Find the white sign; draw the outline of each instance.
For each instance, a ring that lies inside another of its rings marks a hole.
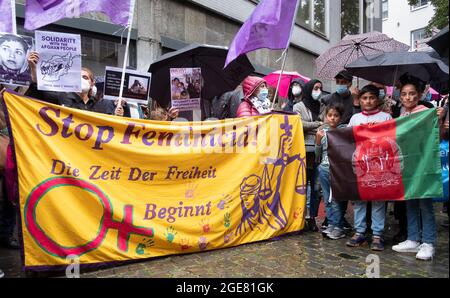
[[[39,62],[37,68],[37,82],[39,90],[66,92],[81,92],[81,39],[80,35],[55,32],[35,31],[36,49],[40,56]]]

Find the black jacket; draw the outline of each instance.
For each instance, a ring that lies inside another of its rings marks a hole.
[[[342,115],[341,124],[348,124],[351,118],[354,114],[355,112],[353,104],[353,97],[350,91],[349,89],[349,91],[342,95],[336,92],[333,93],[326,96],[322,99],[322,103],[325,105],[335,104],[339,103],[343,105],[344,109],[344,114]]]
[[[94,97],[89,98],[88,102],[85,104],[82,99],[77,93],[73,92],[63,92],[43,91],[37,90],[37,83],[32,83],[27,91],[24,95],[31,97],[50,103],[77,109],[113,115],[114,113],[115,107],[113,102],[109,100],[103,100],[95,101]]]

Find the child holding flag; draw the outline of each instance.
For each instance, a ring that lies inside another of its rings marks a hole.
[[[383,122],[392,119],[391,115],[382,111],[378,108],[379,100],[379,89],[373,85],[367,85],[359,92],[359,98],[362,112],[352,116],[348,125],[350,127],[365,124],[371,125],[375,123]],[[384,242],[382,238],[385,224],[385,201],[372,201],[372,212],[371,216],[372,222],[371,228],[373,232],[371,245],[371,249],[375,251],[380,251],[384,250]],[[353,203],[354,215],[354,219],[356,232],[352,238],[346,243],[347,246],[354,247],[360,246],[368,242],[365,235],[367,227],[366,220],[367,202],[363,201],[356,201]]]
[[[425,199],[406,200],[408,235],[407,240],[392,247],[395,252],[412,252],[417,253],[415,258],[422,260],[429,260],[433,258],[435,252],[436,232],[436,227],[435,216],[433,206],[433,199],[429,198]],[[422,82],[415,77],[409,76],[403,79],[400,96],[400,99],[403,106],[401,116],[407,116],[411,114],[420,112],[429,109],[419,104],[424,88]],[[420,232],[422,226],[422,234]]]
[[[344,125],[339,125],[340,122],[344,113],[344,108],[342,104],[331,104],[326,107],[325,116],[326,123],[323,129],[319,130],[316,135],[315,148],[315,156],[318,157],[320,163],[318,167],[319,179],[323,193],[323,198],[326,211],[326,215],[329,223],[327,229],[322,232],[324,236],[336,240],[345,237],[343,217],[344,210],[341,206],[340,202],[332,201],[330,197],[330,178],[328,152],[327,131],[346,126]]]

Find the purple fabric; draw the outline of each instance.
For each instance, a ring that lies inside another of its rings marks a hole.
[[[15,205],[19,203],[18,200],[19,199],[18,192],[18,185],[17,178],[18,176],[17,167],[14,160],[12,148],[10,143],[7,148],[7,154],[6,161],[4,177],[5,176],[6,187],[8,190],[7,194],[8,196],[8,200]]]
[[[16,9],[12,5],[14,2],[10,0],[0,0],[0,15],[2,16],[0,19],[0,32],[14,33],[13,32],[13,22],[15,22],[15,20],[13,20],[13,16],[12,9]]]
[[[56,22],[64,18],[79,17],[79,15],[88,12],[101,12],[107,15],[112,22],[120,25],[127,26],[130,20],[129,20],[131,13],[130,8],[135,6],[134,5],[135,0],[123,0],[119,1],[115,0],[98,0],[94,1],[84,0],[71,1],[55,0],[27,0],[25,11],[25,28],[28,30],[34,30],[46,25]],[[79,7],[75,10],[72,3],[79,3]]]
[[[232,61],[241,55],[261,48],[276,49],[285,49],[289,46],[290,35],[296,11],[297,4],[297,0],[262,0],[255,9],[251,16],[243,25],[235,37],[229,48],[228,56],[226,60],[225,67]]]

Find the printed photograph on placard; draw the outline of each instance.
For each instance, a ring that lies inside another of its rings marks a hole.
[[[34,40],[32,37],[0,32],[0,83],[18,86],[29,86],[31,82],[31,75],[27,60],[29,53],[34,50]]]
[[[177,108],[181,111],[200,109],[201,92],[202,84],[201,68],[170,68],[171,93],[172,107]]]
[[[122,98],[129,102],[133,102],[143,104],[147,104],[151,81],[151,74],[149,73],[126,69],[124,81]],[[120,96],[120,88],[122,76],[122,68],[112,67],[107,66],[105,72],[104,99],[115,100]]]

